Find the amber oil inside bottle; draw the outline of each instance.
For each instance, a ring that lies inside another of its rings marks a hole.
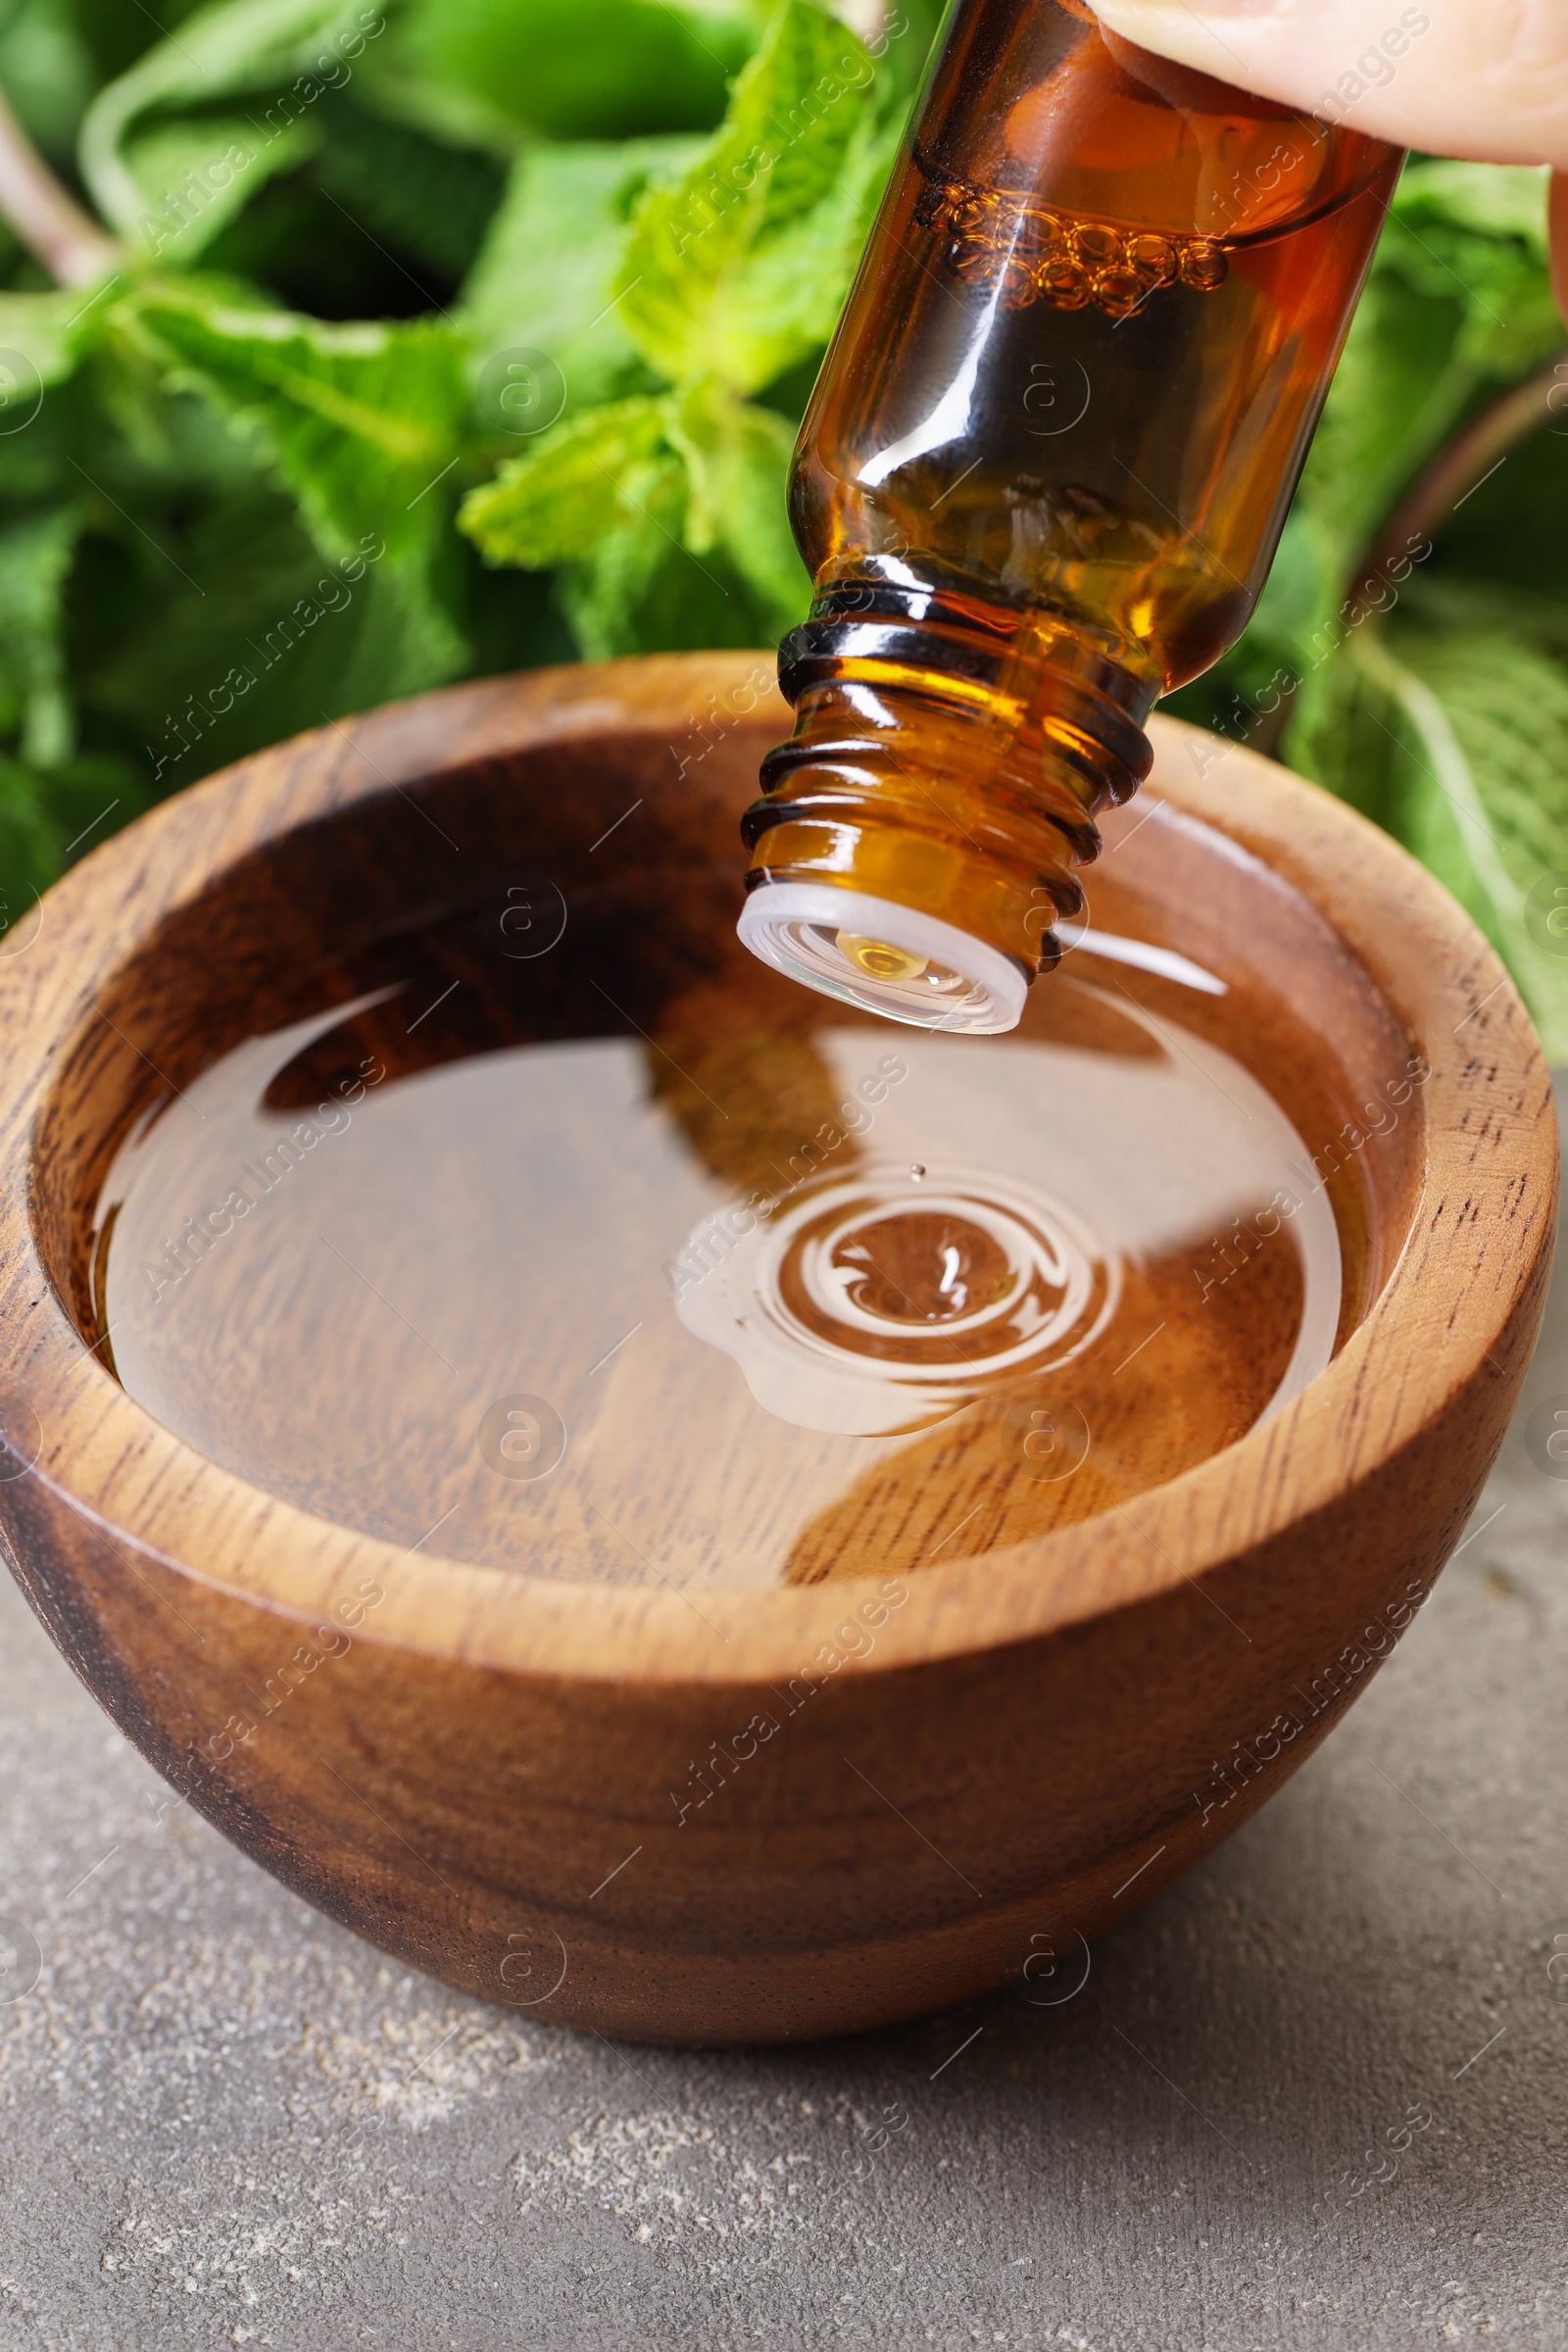
[[[968,0],[955,12],[802,430],[791,493],[793,526],[816,588],[810,617],[782,643],[779,679],[798,715],[793,738],[770,755],[744,832],[752,857],[739,931],[753,952],[805,983],[896,1019],[958,1031],[1012,1028],[1033,976],[1057,960],[1056,924],[1084,904],[1075,870],[1098,853],[1097,813],[1135,792],[1152,759],[1144,725],[1154,699],[1209,667],[1244,629],[1259,594],[1400,163],[1398,151],[1150,56],[1104,30],[1080,0]]]

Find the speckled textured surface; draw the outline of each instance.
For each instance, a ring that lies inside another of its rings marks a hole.
[[[1408,1637],[1321,1752],[1212,1861],[1099,1948],[1083,1989],[1053,2008],[1003,1997],[901,2032],[788,2053],[699,2055],[623,2048],[524,2023],[401,1972],[272,1884],[168,1792],[80,1690],[8,1583],[0,1584],[0,1901],[22,1954],[0,1996],[0,2345],[7,2352],[132,2352],[236,2343],[323,2352],[375,2343],[421,2352],[817,2345],[1072,2347],[1072,2352],[1219,2352],[1568,2343],[1568,1986],[1548,1980],[1549,1931],[1568,1925],[1568,1491],[1525,1437],[1531,1414],[1568,1396],[1568,1263],[1563,1264],[1522,1410],[1469,1535]]]

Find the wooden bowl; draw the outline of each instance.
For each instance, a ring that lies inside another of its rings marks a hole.
[[[1293,1403],[1220,1452],[1115,1508],[1008,1546],[888,1580],[848,1535],[824,1581],[758,1591],[616,1585],[498,1569],[373,1538],[258,1490],[160,1426],[107,1370],[93,1300],[93,1226],[106,1170],[132,1126],[238,1040],[297,1018],[323,958],[484,898],[510,869],[552,875],[574,909],[604,884],[607,831],[627,814],[617,888],[677,901],[724,963],[742,859],[735,829],[763,751],[788,727],[763,657],[705,654],[491,679],[383,710],[242,762],[159,808],[81,862],[8,938],[0,970],[5,1174],[0,1519],[19,1578],[59,1646],[130,1740],[210,1821],[304,1897],[415,1967],[550,2021],[675,2044],[778,2039],[866,2029],[1016,1981],[1045,1999],[1082,1980],[1081,1940],[1132,1913],[1240,1823],[1311,1749],[1413,1616],[1475,1503],[1519,1390],[1542,1311],[1554,1229],[1556,1144],[1547,1078],[1528,1017],[1498,959],[1450,898],[1399,849],[1348,808],[1260,759],[1156,720],[1156,768],[1089,878],[1096,918],[1162,940],[1259,990],[1251,1066],[1272,1092],[1342,1133],[1366,1245],[1338,1353]],[[721,1797],[682,1814],[695,1760],[723,1757]],[[257,1695],[293,1660],[289,1704],[268,1721]]]

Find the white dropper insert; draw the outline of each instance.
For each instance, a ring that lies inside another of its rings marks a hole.
[[[748,896],[737,925],[740,940],[753,954],[793,980],[896,1021],[954,1032],[996,1035],[1015,1028],[1025,1005],[1029,981],[1020,963],[945,921],[893,902],[824,884],[781,882],[762,885]]]

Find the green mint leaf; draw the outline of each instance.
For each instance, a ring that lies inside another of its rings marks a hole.
[[[519,157],[461,299],[477,362],[511,349],[542,350],[560,368],[566,398],[565,415],[658,385],[653,373],[625,330],[614,295],[633,210],[652,184],[677,177],[689,165],[700,142],[673,137],[621,142],[533,143]]]
[[[1386,686],[1347,650],[1307,673],[1290,705],[1290,723],[1280,755],[1292,768],[1323,785],[1396,838],[1404,840],[1406,800],[1410,778],[1408,731]]]
[[[333,560],[355,555],[368,537],[382,537],[394,558],[426,544],[429,496],[457,454],[469,397],[462,340],[446,322],[432,318],[402,323],[330,325],[291,314],[239,308],[207,298],[205,289],[162,286],[147,291],[135,314],[175,383],[188,383],[213,403],[258,455],[288,484],[321,552]]]
[[[694,609],[694,594],[702,586],[676,536],[684,501],[684,485],[675,471],[662,476],[646,485],[653,504],[603,537],[585,556],[565,565],[560,579],[561,600],[583,657],[588,660],[611,660],[637,651],[666,650],[681,643],[682,615]],[[703,610],[704,599],[695,596],[695,610]]]
[[[772,641],[808,609],[808,581],[788,534],[784,496],[793,439],[784,420],[710,384],[678,395],[643,396],[592,410],[556,427],[466,500],[459,521],[490,563],[561,567],[560,597],[581,650],[591,660],[643,651]]]
[[[718,547],[747,590],[760,624],[751,637],[772,643],[805,616],[810,602],[810,582],[788,524],[787,492],[796,436],[782,416],[713,386],[695,387],[680,400],[671,422],[670,438],[685,459],[691,493],[685,535],[686,546],[699,555]]]
[[[0,291],[0,423],[10,433],[24,429],[16,419],[30,409],[36,414],[40,390],[69,378],[100,330],[102,308],[113,299],[113,281],[107,281],[98,298],[80,288],[33,292]]]
[[[1504,382],[1525,371],[1560,345],[1563,331],[1546,276],[1545,206],[1547,174],[1544,169],[1423,161],[1409,166],[1396,193],[1379,255],[1381,269],[1396,273],[1425,300],[1446,306],[1457,316],[1454,359],[1483,377]]]
[[[496,159],[366,111],[357,88],[345,98],[327,98],[318,110],[322,133],[310,178],[350,216],[356,227],[388,248],[392,259],[407,257],[450,287],[460,282],[478,255],[505,184],[505,171]]]
[[[1568,600],[1527,585],[1453,572],[1449,568],[1452,551],[1446,533],[1441,561],[1445,567],[1426,578],[1413,574],[1404,594],[1407,615],[1431,630],[1500,635],[1568,662]],[[1553,514],[1561,510],[1553,501]]]
[[[17,759],[0,754],[0,938],[30,911],[33,893],[40,894],[58,877],[68,837],[51,822],[44,779]]]
[[[1319,597],[1338,602],[1347,574],[1424,460],[1449,435],[1473,402],[1480,378],[1455,351],[1462,316],[1457,303],[1419,294],[1396,269],[1375,270],[1354,318],[1293,512],[1293,525],[1307,532],[1318,566]]]
[[[97,94],[82,122],[78,151],[81,175],[106,220],[126,239],[138,236],[155,252],[165,221],[147,203],[145,189],[125,150],[132,126],[155,109],[188,114],[243,92],[277,93],[250,131],[258,158],[279,137],[288,136],[325,90],[346,88],[368,44],[384,36],[386,22],[379,9],[348,0],[221,0],[198,11]],[[254,166],[237,176],[246,196],[262,181]],[[221,157],[225,141],[208,152]]]
[[[166,282],[147,288],[127,311],[165,371],[165,385],[193,389],[224,417],[242,447],[290,491],[317,550],[342,579],[373,568],[373,583],[359,600],[377,618],[387,658],[377,655],[366,674],[378,683],[390,673],[405,694],[460,673],[470,657],[453,611],[452,554],[443,482],[460,456],[469,397],[463,338],[442,319],[334,326],[290,314],[229,306],[201,285]],[[341,691],[351,691],[344,654]],[[314,629],[309,607],[299,621]]]
[[[1546,200],[1549,174],[1545,167],[1504,166],[1425,157],[1406,169],[1390,208],[1397,219],[1422,228],[1441,223],[1477,232],[1489,240],[1516,239],[1542,263],[1547,255]]]
[[[1422,161],[1411,164],[1403,175],[1336,375],[1276,563],[1250,630],[1272,656],[1309,666],[1315,658],[1312,640],[1341,603],[1351,573],[1403,490],[1471,413],[1562,346],[1563,328],[1550,295],[1544,249],[1544,174],[1531,169]]]
[[[84,708],[128,735],[144,755],[161,793],[179,788],[230,760],[332,717],[449,679],[466,664],[466,648],[450,615],[440,577],[452,545],[444,530],[402,559],[325,561],[305,530],[291,499],[254,478],[208,502],[177,543],[179,571],[162,564],[151,550],[148,572],[112,626],[102,611],[91,614],[90,640],[78,650],[78,676]],[[167,547],[167,525],[154,511],[146,519]]]
[[[58,165],[71,162],[78,123],[98,78],[92,54],[80,21],[81,9],[71,0],[14,0],[0,15],[0,85],[21,122],[50,160]]]
[[[372,76],[377,90],[406,106],[422,83],[430,128],[440,120],[498,144],[523,127],[556,138],[604,138],[709,128],[723,112],[726,77],[740,68],[760,31],[761,11],[756,0],[597,0],[589,20],[579,0],[411,0],[397,16]]]
[[[1568,513],[1568,418],[1555,414],[1568,398],[1568,370],[1564,368],[1539,412],[1547,425],[1514,450],[1463,498],[1440,531],[1437,563],[1422,566],[1410,587],[1419,598],[1446,574],[1467,590],[1488,584],[1527,592],[1568,610],[1568,584],[1562,561],[1563,516]]]
[[[687,500],[685,466],[668,439],[673,408],[668,399],[639,396],[589,411],[543,433],[532,447],[504,466],[493,481],[468,494],[458,521],[489,562],[542,568],[591,554],[607,537],[638,528],[653,514],[672,516],[677,544]]]
[[[165,266],[188,268],[270,178],[300,164],[318,146],[321,125],[302,119],[270,136],[244,116],[218,116],[191,120],[161,122],[129,138],[122,153],[125,167],[142,195],[138,218],[141,239]]]
[[[624,328],[658,369],[675,383],[714,379],[740,391],[760,389],[822,343],[831,329],[892,157],[894,132],[875,63],[847,25],[810,0],[780,0],[762,43],[737,83],[724,125],[677,186],[648,196],[621,267]]]
[[[82,418],[94,412],[90,386],[93,374],[80,364],[105,336],[114,310],[116,281],[112,275],[94,292],[81,287],[46,292],[0,292],[0,498],[9,509],[35,513],[42,504],[77,496],[86,485],[70,461],[82,442]]]
[[[0,729],[20,734],[22,758],[32,767],[60,766],[74,750],[74,724],[67,693],[62,640],[64,589],[82,519],[77,506],[60,506],[0,525]]]
[[[1537,1021],[1549,1059],[1568,1059],[1568,956],[1557,956],[1531,893],[1559,873],[1568,881],[1568,671],[1511,636],[1479,631],[1429,631],[1407,626],[1383,638],[1357,640],[1351,658],[1370,690],[1386,700],[1386,727],[1400,740],[1404,759],[1395,830],[1463,904],[1508,963]]]
[[[150,799],[144,782],[126,760],[99,755],[81,755],[45,773],[11,756],[0,755],[0,939],[30,914],[34,900],[58,877],[72,849],[83,856],[144,808]]]
[[[590,556],[565,564],[559,576],[559,595],[584,656],[591,660],[655,651],[757,646],[767,634],[755,600],[719,546],[699,558],[676,537],[682,492],[670,479],[662,517],[658,506],[599,543]]]

